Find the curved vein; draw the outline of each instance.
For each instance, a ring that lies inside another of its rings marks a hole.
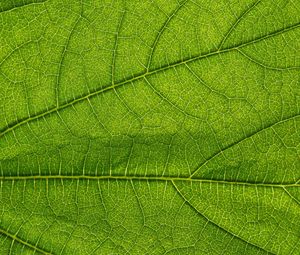
[[[154,52],[159,41],[161,36],[170,22],[175,16],[182,7],[186,4],[188,0],[185,0],[183,3],[178,6],[177,7],[167,19],[163,25],[160,29],[151,47],[151,51],[149,55],[149,57],[147,63],[147,70],[149,70],[152,60]]]
[[[185,66],[186,65],[188,71],[203,85],[209,90],[216,94],[217,95],[224,97],[227,99],[229,98],[224,94],[220,92],[215,89],[211,88],[210,86],[206,84],[200,76],[196,74],[196,73],[186,62]]]
[[[300,66],[283,67],[275,67],[266,65],[263,63],[253,58],[247,54],[243,51],[239,49],[237,49],[238,52],[247,59],[252,62],[266,69],[273,70],[282,71],[291,70],[295,70],[300,69]]]
[[[172,184],[176,191],[179,195],[191,209],[192,209],[198,214],[204,218],[210,223],[224,231],[232,236],[249,245],[256,247],[256,248],[265,252],[269,254],[275,254],[261,247],[246,240],[223,227],[219,225],[202,213],[195,207],[189,202],[176,185],[172,180]]]
[[[278,30],[250,41],[236,45],[230,47],[225,49],[199,55],[183,60],[149,71],[139,74],[134,77],[119,82],[113,85],[107,86],[105,87],[101,86],[101,88],[90,93],[81,96],[71,101],[61,105],[57,107],[52,108],[44,112],[26,118],[16,123],[15,122],[7,126],[2,129],[0,134],[0,138],[7,133],[12,131],[18,127],[28,123],[29,122],[42,118],[53,113],[58,112],[70,106],[72,106],[87,99],[122,86],[129,83],[142,79],[147,76],[162,72],[175,67],[199,60],[203,58],[208,58],[218,54],[221,54],[233,51],[251,44],[254,44],[263,40],[282,34],[286,32],[300,27],[300,22],[299,22],[288,27],[284,28]]]
[[[197,116],[192,114],[190,114],[186,112],[174,103],[164,95],[158,90],[157,90],[151,82],[145,77],[144,76],[144,80],[157,96],[167,103],[172,107],[173,107],[183,114],[184,115],[190,117],[194,119],[200,120],[202,119]]]
[[[300,113],[297,113],[296,115],[288,117],[289,118],[282,119],[273,123],[269,124],[269,125],[258,130],[256,130],[252,133],[239,140],[236,141],[230,144],[224,148],[218,151],[213,154],[196,168],[192,173],[190,177],[191,178],[204,166],[208,164],[211,161],[216,158],[220,155],[225,151],[243,142],[267,129],[271,128],[281,123],[283,123],[296,118],[300,116]]]
[[[296,202],[299,207],[300,205],[300,201],[287,190],[286,187],[282,187],[284,191],[292,200]]]
[[[32,0],[28,3],[23,3],[12,6],[14,7],[8,8],[10,7],[0,10],[0,14],[10,12],[17,9],[28,6],[32,5],[43,4],[47,2],[49,0],[44,0],[32,1]]]
[[[26,246],[34,250],[46,255],[53,255],[53,254],[44,250],[42,250],[42,249],[23,240],[16,235],[14,235],[10,233],[6,230],[0,228],[0,234],[4,235],[8,237],[14,241],[18,241],[17,242]]]
[[[59,63],[58,72],[56,83],[55,92],[56,102],[56,106],[59,107],[59,87],[61,79],[62,72],[62,68],[66,53],[70,43],[72,35],[73,35],[77,25],[78,24],[81,17],[81,14],[80,14],[74,23],[69,34],[67,38],[66,43],[62,51],[61,55],[61,59]]]
[[[115,33],[115,42],[113,52],[112,62],[111,73],[112,85],[114,85],[115,81],[115,65],[118,45],[118,41],[120,36],[120,33],[124,19],[126,12],[126,10],[124,10],[121,15],[121,16],[117,29]]]
[[[230,28],[222,40],[218,48],[221,49],[225,42],[226,42],[230,35],[237,26],[245,16],[261,2],[261,0],[258,0],[254,3],[240,15],[235,22]]]
[[[32,43],[36,43],[36,41],[26,41],[24,42],[16,47],[17,48],[13,49],[6,55],[4,57],[1,61],[0,59],[0,67],[2,66],[4,62],[10,58],[16,51],[18,51],[24,47]]]

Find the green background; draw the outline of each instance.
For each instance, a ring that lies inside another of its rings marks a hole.
[[[300,2],[296,0],[187,0],[183,1],[167,0],[113,0],[51,0],[45,1],[23,0],[1,0],[0,8],[0,254],[219,254],[300,254],[300,19]]]

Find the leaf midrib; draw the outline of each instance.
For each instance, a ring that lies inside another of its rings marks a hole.
[[[281,34],[294,29],[300,27],[300,22],[294,24],[281,29],[275,31],[265,35],[246,42],[223,49],[217,50],[212,52],[199,55],[167,65],[139,74],[133,77],[106,87],[101,86],[101,88],[85,95],[79,97],[73,100],[63,104],[57,107],[52,108],[48,110],[14,123],[2,128],[2,132],[0,134],[0,138],[4,136],[4,135],[25,124],[32,121],[37,120],[53,113],[58,112],[64,109],[74,105],[80,102],[93,97],[100,94],[117,88],[129,83],[134,82],[143,78],[178,66],[199,60],[204,58],[208,58],[218,54],[221,54],[233,51],[238,49],[261,41]]]
[[[140,181],[160,181],[175,182],[179,181],[198,182],[215,184],[240,185],[249,186],[272,187],[276,187],[280,188],[291,187],[300,187],[299,180],[293,183],[274,183],[252,182],[234,181],[218,180],[198,178],[183,177],[169,176],[134,176],[126,175],[128,176],[116,175],[103,175],[99,176],[93,175],[30,175],[26,176],[0,176],[0,181],[4,181],[29,180],[65,180],[116,180],[129,181],[133,180]]]

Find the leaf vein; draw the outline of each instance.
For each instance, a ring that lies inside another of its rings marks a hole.
[[[263,63],[258,60],[255,59],[247,54],[243,51],[239,49],[237,49],[238,52],[247,59],[252,62],[266,69],[280,71],[292,70],[296,70],[300,69],[300,66],[296,66],[282,67],[275,67],[267,65]]]
[[[14,241],[18,241],[17,242],[30,248],[43,254],[49,255],[53,255],[53,254],[44,250],[40,248],[35,245],[31,244],[26,241],[23,240],[15,234],[14,235],[8,232],[8,231],[1,228],[0,229],[0,234],[4,235],[8,237]]]
[[[196,168],[192,173],[190,177],[192,178],[202,167],[206,165],[212,160],[216,158],[222,154],[225,151],[235,146],[252,137],[255,135],[260,133],[265,130],[273,127],[281,123],[283,123],[296,118],[300,116],[300,113],[297,113],[296,115],[288,117],[289,118],[282,119],[279,121],[277,121],[266,126],[258,130],[256,130],[250,134],[241,139],[229,144],[224,148],[218,151],[213,154]]]
[[[90,98],[122,86],[129,83],[142,79],[147,76],[149,76],[187,63],[196,61],[201,59],[206,58],[219,54],[230,52],[242,47],[248,46],[248,45],[256,43],[265,39],[279,35],[283,33],[300,27],[300,22],[292,25],[288,27],[284,28],[247,42],[221,50],[214,51],[209,53],[199,55],[168,65],[155,69],[147,72],[141,73],[129,79],[126,79],[115,84],[110,86],[100,88],[92,92],[81,96],[58,107],[55,107],[41,113],[35,114],[37,115],[30,116],[6,126],[0,132],[0,138],[7,133],[12,131],[16,128],[34,120],[39,119],[51,114],[62,110],[68,107],[76,104],[83,101],[88,98]]]
[[[261,1],[262,0],[258,0],[255,2],[247,9],[241,14],[230,28],[226,34],[225,35],[220,44],[218,48],[221,49],[225,42],[226,42],[230,35],[237,26],[249,12],[257,6]]]
[[[155,50],[160,39],[160,38],[167,27],[168,25],[171,21],[176,15],[179,11],[188,1],[189,0],[185,0],[183,3],[176,7],[174,11],[171,14],[165,21],[163,25],[158,32],[154,41],[151,47],[151,51],[149,55],[149,57],[147,63],[147,70],[149,70],[152,60],[154,53]]]
[[[33,5],[43,4],[47,2],[49,0],[44,0],[32,1],[32,0],[27,3],[24,3],[24,2],[20,4],[15,5],[15,6],[4,8],[1,10],[0,9],[0,14],[5,13],[7,13],[20,8],[28,6]]]
[[[279,188],[286,187],[300,187],[300,184],[296,182],[288,183],[275,183],[253,182],[233,181],[219,180],[205,179],[197,178],[170,176],[134,176],[126,175],[128,176],[122,175],[105,175],[101,176],[91,175],[30,175],[26,176],[0,176],[0,181],[14,181],[18,180],[22,181],[29,180],[79,180],[112,180],[129,181],[133,180],[138,181],[183,181],[194,182],[211,183],[229,185],[238,185],[251,186],[258,187],[256,186],[265,187],[275,187]]]
[[[81,14],[80,14],[72,26],[71,30],[67,38],[65,46],[64,46],[62,51],[58,68],[58,73],[56,81],[55,91],[56,97],[56,106],[59,107],[59,87],[61,80],[63,63],[65,59],[65,56],[67,52],[71,39],[73,35],[81,17]]]
[[[229,234],[247,244],[255,247],[262,251],[267,252],[267,254],[275,254],[261,247],[246,240],[236,234],[225,228],[219,225],[202,213],[188,201],[182,193],[177,186],[174,181],[172,181],[172,185],[173,185],[176,191],[183,200],[185,201],[188,206],[198,214],[207,220],[208,222],[224,231]]]

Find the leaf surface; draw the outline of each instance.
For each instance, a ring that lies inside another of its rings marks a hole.
[[[193,0],[170,1],[46,0],[0,1],[0,254],[259,254],[300,254],[300,216],[300,2],[296,0],[245,0],[215,1]]]

